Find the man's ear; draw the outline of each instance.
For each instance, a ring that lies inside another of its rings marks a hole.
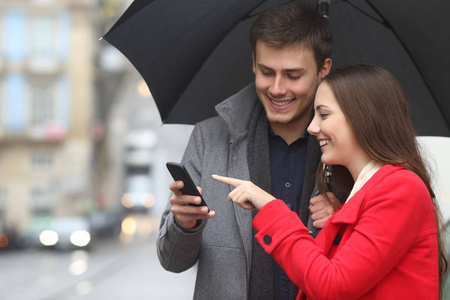
[[[319,72],[319,79],[321,79],[327,75],[328,75],[331,69],[332,64],[332,60],[330,58],[326,58],[324,63],[322,67]]]
[[[253,73],[256,74],[256,65],[255,58],[255,54],[256,53],[252,52],[253,67]]]

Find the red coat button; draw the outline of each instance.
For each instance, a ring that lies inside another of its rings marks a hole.
[[[265,235],[263,238],[263,242],[267,245],[271,243],[272,239],[270,235]]]

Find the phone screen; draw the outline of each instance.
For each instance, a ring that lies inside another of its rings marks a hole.
[[[166,164],[167,168],[175,181],[180,181],[180,180],[184,182],[184,186],[181,190],[181,192],[185,195],[191,195],[198,196],[200,197],[202,202],[198,205],[192,204],[190,205],[201,206],[207,206],[207,205],[190,176],[185,167],[181,164],[174,162],[167,162]]]

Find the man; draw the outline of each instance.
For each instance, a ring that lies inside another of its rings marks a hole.
[[[162,217],[157,245],[158,256],[163,267],[171,272],[183,272],[198,262],[198,271],[194,299],[294,299],[298,291],[278,265],[263,250],[253,237],[251,222],[255,213],[235,207],[227,198],[231,188],[213,180],[210,175],[216,174],[249,180],[286,202],[297,213],[314,235],[316,230],[311,224],[318,228],[322,227],[326,219],[334,212],[321,195],[310,199],[314,188],[315,173],[320,157],[320,150],[316,139],[308,135],[306,128],[311,120],[313,101],[316,89],[321,79],[329,73],[331,66],[332,31],[326,20],[309,8],[299,3],[291,3],[269,9],[261,14],[252,26],[250,37],[253,53],[253,68],[256,82],[215,107],[219,116],[198,123],[194,129],[182,161],[190,173],[195,183],[203,188],[203,196],[210,208],[189,206],[188,203],[199,203],[199,199],[193,196],[181,195],[180,188],[184,185],[180,181],[169,184],[173,195]]]

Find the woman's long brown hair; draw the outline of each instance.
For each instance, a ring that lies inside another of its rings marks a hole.
[[[430,194],[435,210],[438,232],[440,299],[442,298],[442,283],[448,264],[442,236],[444,229],[442,218],[432,186],[428,169],[420,154],[420,150],[411,119],[409,106],[402,88],[394,76],[387,71],[379,67],[368,65],[353,65],[339,68],[330,73],[324,80],[331,88],[355,135],[357,140],[362,148],[373,160],[386,164],[400,165],[418,175],[425,184]],[[348,195],[354,183],[353,178],[344,166],[332,165],[332,183],[342,192]],[[327,173],[325,168],[322,164],[318,169],[317,181],[320,192],[324,194],[328,189],[327,184]]]

